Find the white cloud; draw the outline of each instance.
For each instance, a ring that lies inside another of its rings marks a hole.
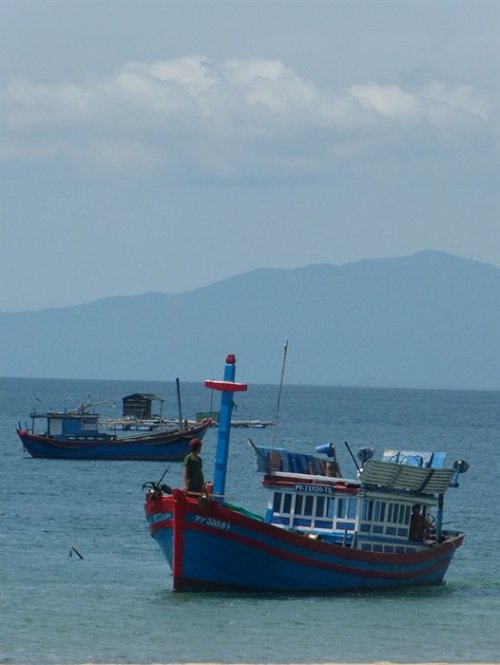
[[[489,105],[470,85],[461,85],[451,86],[439,81],[434,81],[422,89],[422,97],[434,104],[443,104],[461,114],[467,114],[484,120],[488,120],[489,112]]]
[[[360,104],[364,109],[371,110],[381,115],[392,119],[414,123],[419,121],[422,115],[421,103],[418,97],[412,94],[406,92],[396,85],[381,85],[372,83],[367,85],[357,85],[349,88],[349,93],[358,100]]]
[[[5,146],[0,156],[1,160],[58,159],[88,164],[92,162],[112,171],[115,165],[140,171],[164,168],[174,170],[179,163],[184,170],[222,177],[267,172],[277,177],[327,173],[333,162],[379,150],[387,159],[396,141],[399,155],[412,148],[417,129],[420,140],[426,131],[434,138],[437,131],[450,146],[463,144],[464,133],[472,144],[477,133],[479,143],[497,115],[494,105],[470,86],[449,84],[436,80],[413,87],[373,82],[353,85],[345,90],[329,90],[302,78],[280,61],[255,58],[212,62],[199,55],[151,63],[130,62],[105,79],[47,85],[21,80],[12,81],[0,95]]]
[[[473,119],[486,122],[489,116],[487,104],[471,86],[460,85],[452,86],[440,81],[434,81],[417,89],[405,90],[397,85],[382,85],[375,83],[350,86],[349,91],[365,109],[370,109],[393,120],[411,125],[424,122],[430,119],[445,124],[451,119],[456,120],[460,118],[464,120]]]

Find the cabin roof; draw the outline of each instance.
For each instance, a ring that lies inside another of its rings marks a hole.
[[[278,448],[258,446],[251,442],[252,447],[254,454],[255,467],[257,472],[266,473],[284,472],[301,474],[306,475],[326,475],[326,464],[329,460],[316,457],[312,455],[293,452],[287,450],[283,448]]]
[[[148,393],[135,393],[122,397],[123,400],[139,399],[150,400],[164,401],[163,399],[154,394]]]
[[[449,486],[455,473],[454,469],[441,469],[427,468],[369,460],[361,471],[360,478],[364,485],[417,492],[427,494],[444,493]]]
[[[50,419],[92,419],[96,420],[99,418],[99,414],[93,413],[89,413],[85,411],[80,412],[74,411],[59,412],[53,411],[48,411],[46,412],[34,412],[30,414],[30,417],[36,419],[43,419],[41,418]]]

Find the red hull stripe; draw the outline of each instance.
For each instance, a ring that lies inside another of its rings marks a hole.
[[[173,528],[173,522],[170,518],[170,520],[165,520],[159,521],[149,525],[149,530],[151,534],[159,530],[167,528]]]
[[[320,560],[292,553],[288,551],[285,552],[280,548],[264,544],[250,537],[225,531],[217,531],[217,538],[229,540],[240,543],[249,547],[266,553],[274,557],[294,562],[301,565],[332,570],[340,573],[365,577],[371,577],[393,579],[403,579],[409,576],[418,577],[424,576],[436,571],[443,567],[448,565],[449,557],[449,551],[441,550],[439,560],[430,562],[424,568],[410,571],[388,571],[379,569],[370,571],[355,567]],[[207,526],[186,522],[185,526],[186,530],[205,532],[214,535],[214,531]]]

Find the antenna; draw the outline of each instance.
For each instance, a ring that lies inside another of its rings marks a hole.
[[[344,441],[346,447],[353,461],[358,473],[362,472],[353,453],[347,441]]]

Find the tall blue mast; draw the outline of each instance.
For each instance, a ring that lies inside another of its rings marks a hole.
[[[236,360],[235,355],[229,354],[226,359],[223,381],[217,381],[209,380],[205,381],[205,387],[221,391],[221,401],[215,462],[214,481],[213,491],[215,499],[222,502],[225,490],[226,474],[229,449],[231,424],[231,419],[233,404],[233,392],[246,391],[248,385],[234,382],[236,367]]]

